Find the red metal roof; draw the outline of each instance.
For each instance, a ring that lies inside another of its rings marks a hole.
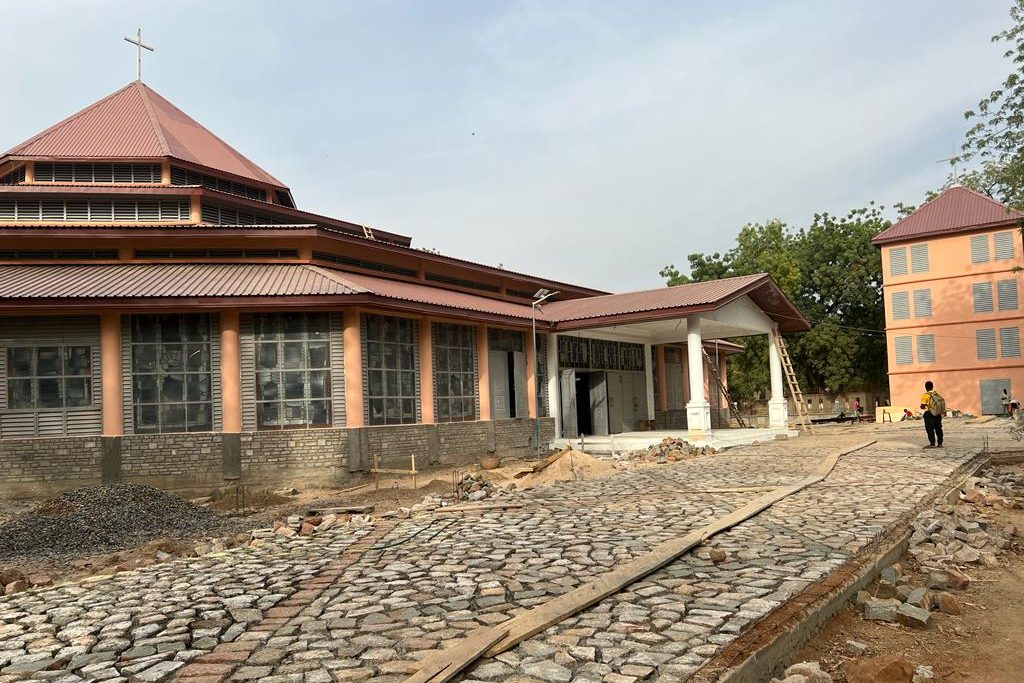
[[[875,237],[872,241],[876,245],[893,242],[914,240],[933,236],[967,231],[1017,222],[1024,218],[1024,214],[1014,210],[985,195],[963,186],[955,186],[945,190],[937,196]]]
[[[125,159],[171,157],[241,177],[284,188],[282,183],[140,81],[136,81],[104,98],[9,150],[4,156],[32,157]]]
[[[105,265],[0,265],[0,298],[13,299],[37,298],[42,299],[107,298],[139,297],[144,298],[340,295],[363,293],[362,289],[333,277],[319,267],[296,264],[109,264]]]

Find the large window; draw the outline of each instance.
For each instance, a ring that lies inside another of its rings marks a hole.
[[[134,428],[137,433],[212,431],[211,337],[209,316],[202,314],[181,315],[141,315],[132,317],[132,357]]]
[[[330,426],[332,411],[329,336],[329,319],[327,314],[309,313],[259,314],[255,319],[257,378],[257,424],[260,429],[274,429]]]
[[[471,421],[476,419],[477,375],[475,365],[475,330],[472,326],[434,323],[433,328],[433,346],[435,381],[436,421],[441,422]]]
[[[7,351],[7,396],[9,409],[42,410],[91,406],[91,350],[89,346],[47,346],[25,347],[9,347]]]
[[[409,424],[417,421],[418,390],[416,384],[416,333],[417,321],[405,318],[371,315],[365,315],[363,319],[363,331],[365,343],[365,362],[367,369],[367,380],[365,394],[369,425]]]

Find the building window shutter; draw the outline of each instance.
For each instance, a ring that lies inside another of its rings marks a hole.
[[[997,283],[997,288],[998,306],[1001,311],[1018,309],[1018,289],[1016,280],[1002,280]]]
[[[1005,260],[1014,258],[1015,252],[1013,237],[1013,232],[1001,232],[993,235],[994,251],[996,260]]]
[[[993,312],[993,296],[991,283],[986,282],[974,283],[972,287],[973,293],[973,304],[975,313],[982,313]]]
[[[913,337],[909,336],[899,336],[894,339],[895,347],[895,354],[896,364],[900,365],[913,364],[913,355],[912,351]]]
[[[927,272],[929,268],[928,243],[916,244],[911,246],[911,269],[913,273]]]
[[[932,304],[931,300],[930,289],[914,290],[914,316],[919,318],[922,317],[931,317],[932,313]]]
[[[989,261],[989,254],[988,235],[979,235],[970,237],[971,262],[976,264]]]
[[[918,363],[933,363],[935,360],[935,343],[933,334],[923,334],[917,336],[917,345]]]
[[[994,328],[988,328],[984,329],[980,329],[976,331],[977,356],[977,360],[992,360],[996,359],[996,355],[995,332]]]
[[[907,274],[907,251],[906,247],[896,247],[889,250],[890,264],[890,275],[903,275]]]
[[[999,332],[1000,340],[1000,355],[1004,358],[1015,358],[1020,357],[1021,353],[1020,342],[1020,332],[1018,327],[1010,327],[1006,328],[1000,328]]]
[[[893,292],[891,297],[892,305],[892,320],[902,320],[909,319],[910,315],[909,302],[909,293],[905,291],[901,292]]]

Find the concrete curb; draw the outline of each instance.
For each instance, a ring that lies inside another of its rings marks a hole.
[[[919,512],[940,502],[955,502],[965,480],[990,463],[989,455],[981,453],[953,472],[938,486],[936,492],[926,497],[906,515],[892,531],[856,556],[835,572],[791,600],[790,609],[783,605],[734,642],[740,652],[729,652],[729,645],[690,679],[691,683],[763,683],[781,672],[789,660],[833,617],[861,590],[871,582],[883,568],[896,562],[907,550],[911,534],[910,523]],[[743,655],[743,660],[736,663],[725,661]]]

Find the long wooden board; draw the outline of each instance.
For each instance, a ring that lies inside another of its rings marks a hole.
[[[444,683],[482,655],[490,657],[501,653],[522,641],[579,612],[665,566],[707,539],[752,517],[779,501],[811,485],[822,481],[834,468],[840,457],[871,445],[876,440],[871,440],[853,447],[831,454],[809,475],[799,482],[772,490],[747,504],[699,529],[692,531],[681,538],[663,542],[648,553],[571,591],[520,614],[501,625],[504,634],[480,651],[479,644],[493,636],[494,627],[482,627],[470,632],[464,641],[452,648],[442,651],[431,665],[431,675],[424,677],[426,666],[408,679],[404,683]],[[441,659],[449,663],[442,667]],[[467,661],[459,658],[471,656]]]
[[[481,627],[473,631],[465,638],[452,647],[441,651],[424,659],[422,668],[406,679],[405,683],[425,683],[437,681],[448,681],[466,667],[477,659],[490,647],[508,632],[503,628],[489,627]]]

